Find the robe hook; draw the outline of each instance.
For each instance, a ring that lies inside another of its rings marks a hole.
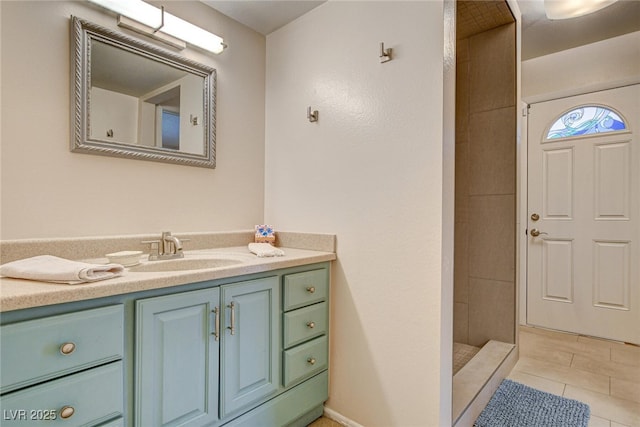
[[[380,42],[380,54],[379,59],[380,57],[380,62],[383,63],[390,61],[392,59],[391,54],[392,56],[392,48],[389,48],[385,49],[384,44],[384,42]]]
[[[310,123],[311,122],[317,122],[318,120],[319,114],[318,110],[316,110],[312,111],[310,105],[307,110],[307,117]]]

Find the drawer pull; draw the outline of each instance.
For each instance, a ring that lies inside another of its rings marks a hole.
[[[307,360],[307,361],[310,365],[314,365],[316,363],[316,359],[312,357],[309,357]]]
[[[71,406],[65,406],[60,409],[60,417],[64,419],[68,419],[72,417],[74,415],[75,411],[75,409]]]
[[[313,322],[308,322],[307,325],[308,328],[311,329],[315,328],[315,323]]]
[[[76,347],[75,343],[71,342],[63,343],[60,347],[60,353],[63,355],[69,355],[73,353],[75,351]]]
[[[316,287],[310,286],[306,288],[307,292],[311,294],[315,293],[316,289],[314,288]]]

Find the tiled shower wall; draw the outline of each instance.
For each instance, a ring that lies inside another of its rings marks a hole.
[[[454,341],[481,347],[490,339],[511,343],[515,343],[515,306],[516,142],[516,75],[515,24],[508,24],[457,41],[456,158],[454,302]]]

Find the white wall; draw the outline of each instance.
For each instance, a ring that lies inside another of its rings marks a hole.
[[[136,144],[137,140],[138,122],[138,98],[117,92],[103,89],[98,87],[91,87],[91,108],[90,115],[92,119],[91,128],[91,137],[97,139],[108,140],[107,134],[109,130],[113,130],[113,141],[131,144]]]
[[[640,82],[640,31],[613,38],[575,48],[528,60],[522,62],[522,91],[523,99],[529,103],[617,87],[634,83]]]
[[[68,1],[1,1],[1,84],[2,88],[1,179],[1,239],[64,237],[143,233],[229,230],[249,228],[263,220],[264,180],[264,107],[265,38],[197,1],[162,2],[170,12],[223,36],[231,47],[217,57],[190,48],[180,53],[218,69],[217,112],[217,168],[213,170],[176,165],[73,153],[69,151],[70,129],[70,15],[75,15],[109,28],[116,28],[116,17],[86,2]]]
[[[80,236],[157,232],[167,228],[175,232],[246,228],[264,219],[286,229],[338,233],[338,259],[333,272],[330,408],[366,426],[447,425],[450,417],[453,193],[452,189],[453,143],[451,116],[443,117],[443,99],[455,80],[443,81],[443,1],[329,2],[268,37],[266,136],[265,131],[265,54],[263,37],[195,2],[163,2],[170,12],[224,36],[231,46],[219,57],[188,50],[182,54],[218,68],[217,127],[218,166],[215,170],[69,153],[69,16],[73,14],[114,29],[116,19],[82,1],[1,2],[0,6],[2,46],[1,159],[2,197],[1,239]],[[379,64],[378,42],[394,49],[394,61]],[[320,122],[311,125],[304,117],[309,104],[320,111]]]
[[[451,214],[444,221],[453,221],[453,192],[443,195],[443,185],[452,186],[453,136],[447,157],[443,163],[443,3],[439,1],[390,2],[328,2],[267,37],[266,160],[265,220],[270,224],[285,224],[288,229],[336,233],[338,237],[338,257],[332,278],[330,410],[364,426],[435,426],[450,423],[451,350],[441,352],[444,343],[452,340],[450,324],[443,325],[442,317],[451,319],[451,267],[443,274],[442,262],[452,264],[443,252],[443,234],[452,241],[452,224],[443,232],[443,209]],[[394,60],[381,65],[377,57],[381,40],[394,51]],[[306,107],[319,110],[319,121],[311,124],[306,118]],[[449,297],[446,313],[441,312],[443,293]],[[450,255],[450,242],[444,242]]]
[[[193,75],[186,75],[180,82],[180,89],[181,93],[180,98],[180,150],[197,154],[204,154],[201,141],[204,136],[204,119],[201,114],[204,98],[202,88],[202,79]],[[198,125],[192,124],[191,119],[192,115],[198,118]]]

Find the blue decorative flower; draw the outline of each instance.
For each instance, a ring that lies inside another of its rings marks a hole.
[[[266,237],[273,235],[274,233],[272,226],[268,225],[257,225],[256,228],[256,234]]]

